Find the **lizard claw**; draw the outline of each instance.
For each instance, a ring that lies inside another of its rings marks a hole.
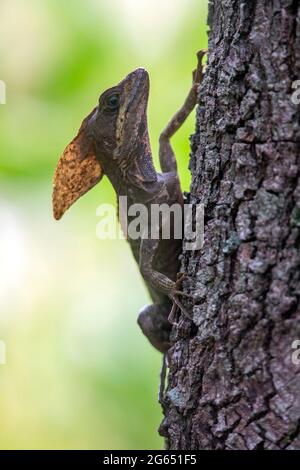
[[[187,311],[180,301],[177,297],[182,296],[193,299],[192,298],[194,297],[190,294],[188,294],[180,290],[181,285],[183,281],[187,277],[186,273],[179,273],[178,272],[176,281],[174,283],[174,287],[172,291],[170,292],[169,296],[172,301],[173,301],[173,305],[170,313],[168,319],[171,324],[175,324],[175,315],[178,307],[186,317],[193,321],[193,317]]]
[[[171,297],[171,300],[173,300],[173,304],[170,312],[168,318],[169,323],[172,325],[177,325],[176,318],[176,312],[178,307],[174,300]]]
[[[187,274],[181,272],[177,274],[177,278],[174,284],[174,289],[172,293],[172,294],[182,296],[189,298],[193,298],[194,297],[190,294],[188,294],[180,290],[183,280],[188,278]]]
[[[173,306],[169,315],[168,320],[171,324],[176,324],[175,319],[175,315],[177,308],[177,306],[184,315],[186,317],[193,322],[193,317],[185,308],[176,296],[170,296],[170,297],[173,302]]]
[[[198,51],[197,54],[198,61],[201,63],[203,58],[207,53],[208,55],[208,49],[202,49]]]
[[[197,56],[198,62],[196,70],[193,73],[193,83],[196,84],[200,85],[203,78],[203,76],[205,68],[202,63],[203,58],[208,52],[208,50],[207,49],[203,49],[199,51],[198,50]]]

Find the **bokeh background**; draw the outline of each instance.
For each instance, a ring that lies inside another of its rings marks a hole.
[[[196,0],[0,0],[0,79],[6,81],[8,102],[0,107],[0,338],[6,345],[7,363],[0,366],[0,449],[45,449],[161,449],[164,443],[156,431],[162,418],[157,396],[161,358],[142,335],[136,323],[137,312],[149,299],[125,240],[99,240],[96,236],[96,208],[100,203],[116,201],[108,181],[104,180],[73,206],[60,222],[53,221],[51,204],[52,174],[61,152],[77,131],[82,120],[96,104],[100,93],[118,82],[135,67],[142,66],[149,70],[151,81],[149,123],[153,153],[158,169],[158,136],[170,117],[182,103],[191,83],[191,72],[195,66],[197,49],[206,47],[206,1]],[[195,127],[193,115],[173,140],[177,155],[183,189],[188,190],[190,177],[188,169],[189,137]]]

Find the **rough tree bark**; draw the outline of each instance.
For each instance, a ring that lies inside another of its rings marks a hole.
[[[190,276],[184,288],[194,294],[195,302],[193,309],[194,324],[181,316],[178,326],[173,327],[174,345],[169,353],[170,368],[164,410],[165,417],[160,428],[169,449],[300,449],[300,367],[292,363],[292,342],[300,338],[299,279],[300,202],[299,153],[300,142],[299,115],[300,106],[292,103],[292,82],[300,77],[300,6],[298,0],[214,0],[209,5],[209,63],[200,95],[196,132],[192,139],[191,169],[192,177],[190,201],[205,204],[205,242],[201,251],[183,253],[183,270]]]

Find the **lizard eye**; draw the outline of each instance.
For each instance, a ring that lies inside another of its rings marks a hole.
[[[106,100],[106,105],[109,110],[114,111],[118,109],[119,105],[119,96],[118,94],[115,94],[108,96]]]

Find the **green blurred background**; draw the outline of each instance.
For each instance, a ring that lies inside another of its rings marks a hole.
[[[161,449],[164,443],[156,431],[162,418],[157,399],[158,381],[161,358],[142,335],[136,323],[138,311],[149,299],[125,240],[99,240],[96,236],[96,208],[100,203],[116,201],[107,179],[77,202],[59,223],[52,219],[51,196],[52,174],[61,152],[77,131],[82,120],[96,104],[100,93],[115,84],[136,67],[143,66],[149,71],[151,82],[149,109],[149,125],[153,152],[157,166],[158,136],[171,116],[182,103],[191,83],[191,73],[196,63],[196,50],[206,47],[206,1],[198,0],[21,0],[0,0],[0,79],[5,81],[7,88],[7,104],[0,106],[0,338],[6,345],[7,363],[0,366],[0,448]],[[192,115],[173,141],[178,158],[183,189],[188,190],[190,177],[188,169],[189,137],[195,127]]]

